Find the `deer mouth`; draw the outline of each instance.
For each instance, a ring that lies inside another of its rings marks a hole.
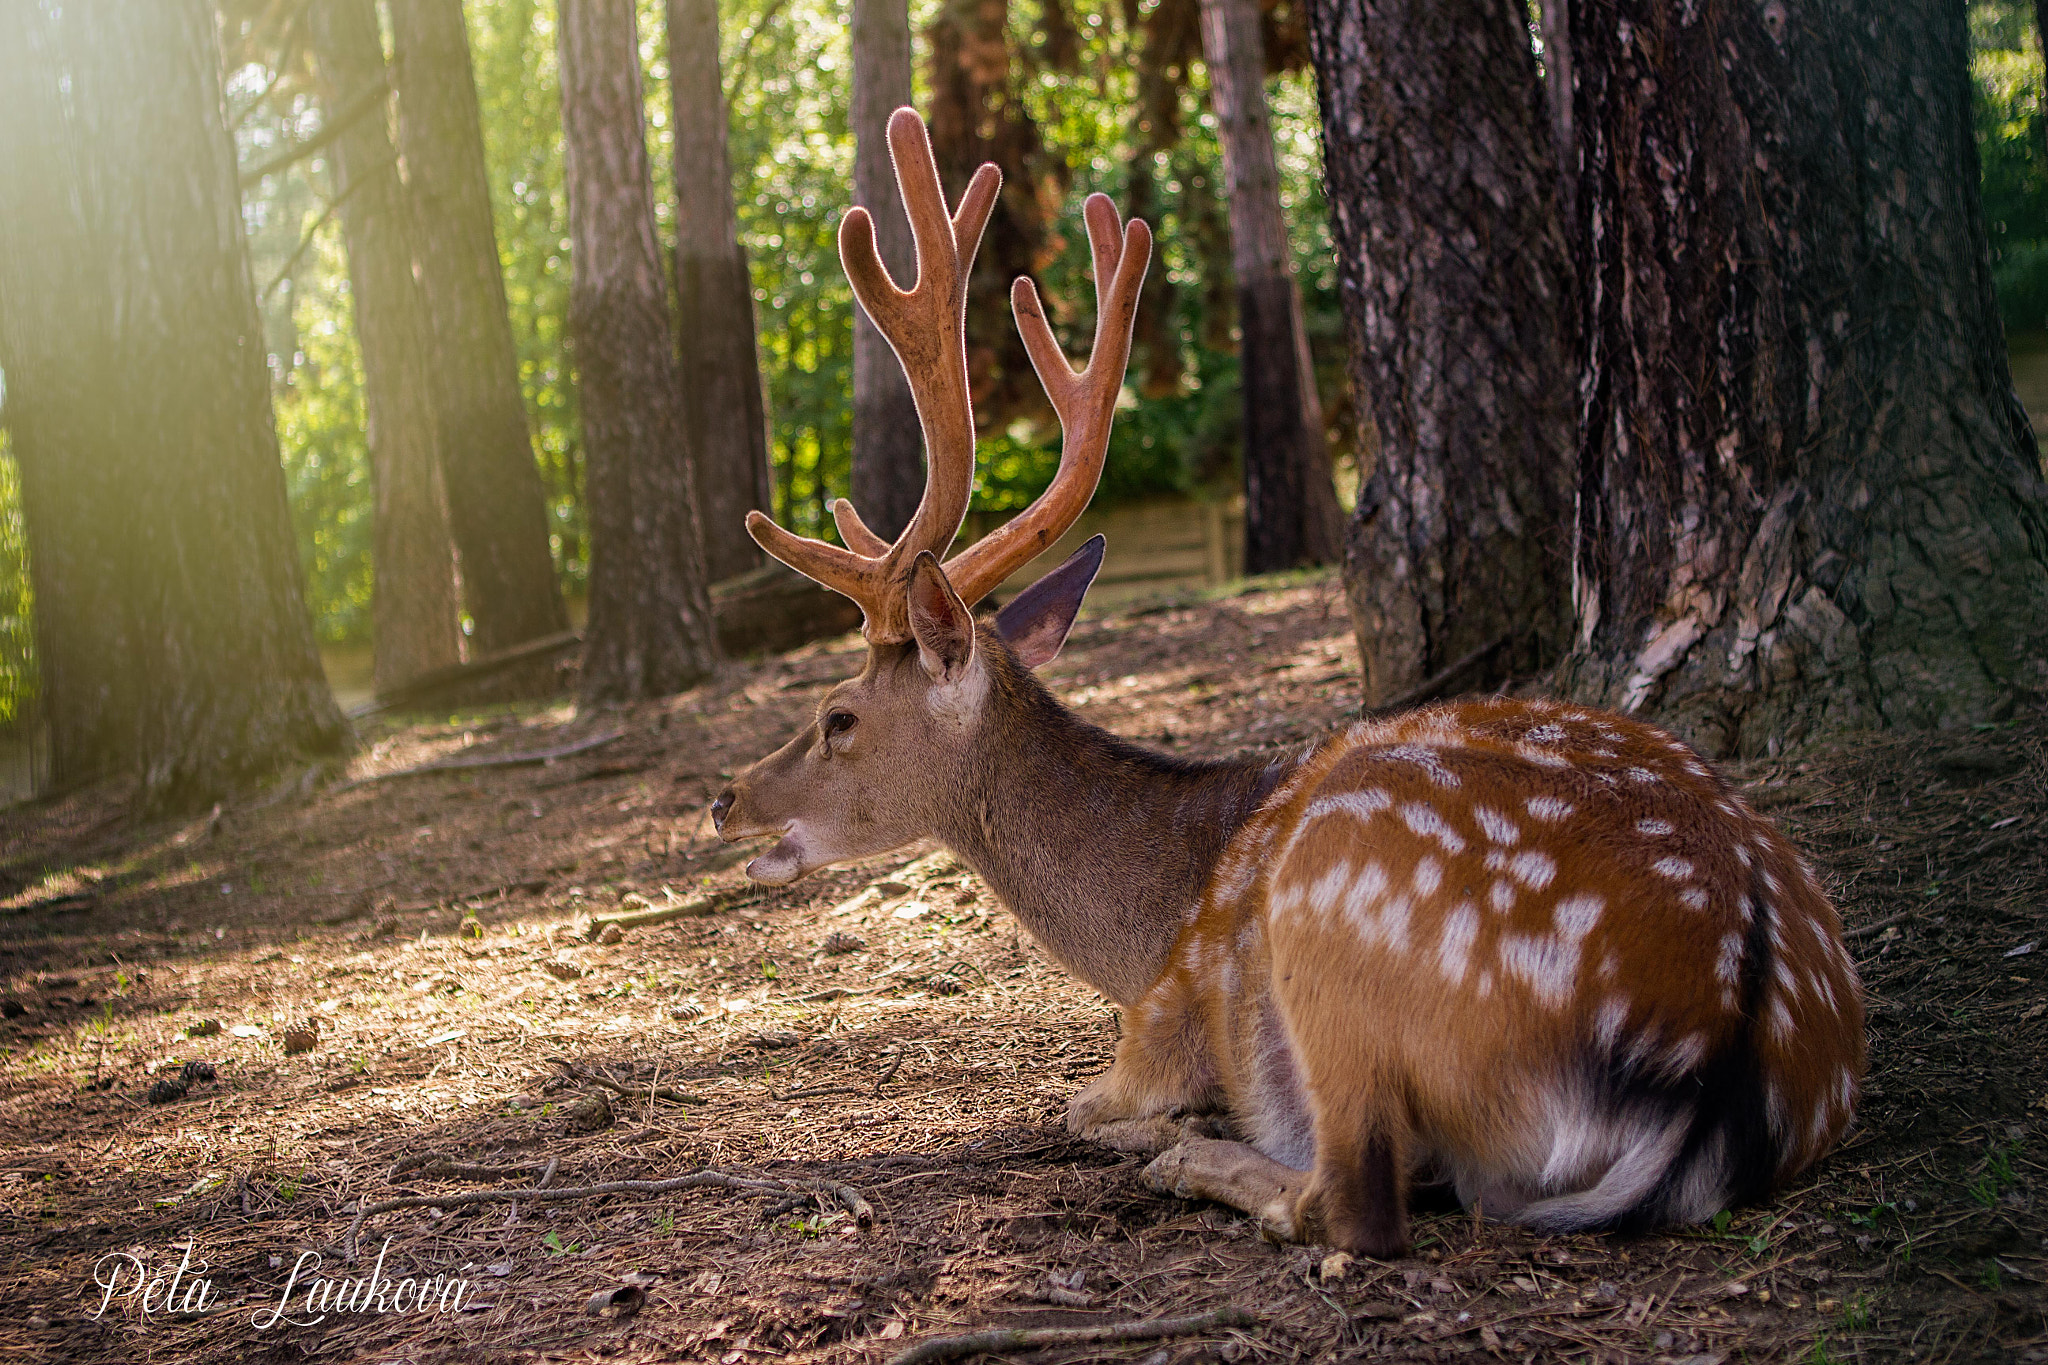
[[[792,822],[778,841],[767,850],[746,863],[745,873],[749,879],[761,885],[780,886],[793,882],[810,870],[796,825]]]

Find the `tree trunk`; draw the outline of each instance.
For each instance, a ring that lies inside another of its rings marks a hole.
[[[582,689],[586,701],[652,697],[682,690],[709,674],[717,658],[715,623],[706,585],[691,448],[655,219],[643,120],[643,89],[633,0],[563,0],[557,32],[573,269],[569,321],[583,420],[592,562]]]
[[[1570,35],[1570,12],[1572,0],[1541,0],[1539,20],[1543,45],[1544,95],[1550,121],[1551,143],[1558,169],[1556,195],[1568,239],[1576,230],[1577,141],[1573,123],[1573,92]],[[1511,22],[1522,24],[1521,14],[1512,12]]]
[[[64,787],[114,772],[139,771],[144,811],[191,809],[303,753],[337,753],[349,739],[315,652],[285,495],[238,197],[234,147],[224,124],[214,12],[203,0],[74,0],[57,11],[34,5],[0,5],[0,249],[0,363],[6,374],[6,415],[21,471],[54,783]]]
[[[749,509],[774,510],[767,423],[757,348],[753,291],[745,252],[739,241],[727,147],[728,113],[722,92],[717,0],[669,0],[668,27],[677,218],[675,274],[687,413],[698,439],[694,446],[707,575],[713,583],[758,568],[763,558],[743,524]]]
[[[415,213],[415,244],[436,346],[432,391],[436,400],[448,513],[477,651],[492,652],[566,628],[566,618],[554,574],[542,491],[521,391],[489,196],[479,115],[461,0],[391,0],[400,108],[400,140]]]
[[[1902,0],[1825,0],[1807,7],[1675,7],[1649,0],[1581,0],[1571,16],[1583,169],[1584,378],[1575,563],[1579,642],[1562,678],[1583,699],[1660,716],[1712,754],[1755,754],[1830,728],[1873,725],[1956,726],[1997,716],[2022,692],[2048,693],[2048,493],[2038,477],[2033,436],[2013,394],[1989,273],[1970,113],[1969,44],[1963,7]]]
[[[1351,345],[1351,383],[1362,417],[1376,428],[1380,448],[1348,530],[1345,577],[1359,639],[1367,706],[1383,705],[1435,677],[1444,688],[1483,686],[1554,663],[1568,642],[1570,485],[1573,408],[1570,265],[1552,191],[1557,172],[1520,7],[1491,0],[1315,0],[1310,9],[1311,46],[1319,77],[1333,237]],[[1438,675],[1466,658],[1472,663],[1451,677]]]
[[[912,103],[912,55],[907,0],[852,0],[852,92],[850,117],[855,135],[854,202],[868,209],[874,220],[877,251],[896,280],[907,288],[915,279],[915,251],[886,139],[886,123],[895,109]],[[925,485],[920,426],[909,387],[894,352],[856,303],[854,320],[852,498],[866,524],[886,539],[898,536],[914,514]]]
[[[382,109],[353,122],[334,144],[334,192],[339,200],[350,271],[350,301],[362,357],[373,496],[373,682],[379,695],[418,677],[461,661],[455,565],[439,471],[438,432],[431,390],[434,378],[433,351],[425,301],[414,278],[411,214]],[[374,0],[317,0],[308,15],[310,38],[322,75],[322,107],[329,120],[387,77]]]
[[[1307,564],[1336,562],[1340,553],[1341,512],[1336,498],[1282,208],[1269,113],[1264,89],[1265,61],[1256,0],[1201,0],[1201,32],[1228,185],[1233,267],[1238,300],[1247,573],[1273,572]]]

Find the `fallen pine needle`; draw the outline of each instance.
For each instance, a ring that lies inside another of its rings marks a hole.
[[[954,1336],[927,1339],[894,1356],[888,1365],[921,1365],[984,1353],[1102,1343],[1123,1343],[1197,1334],[1223,1327],[1254,1327],[1258,1319],[1244,1310],[1232,1307],[1192,1316],[1066,1328],[994,1329]]]

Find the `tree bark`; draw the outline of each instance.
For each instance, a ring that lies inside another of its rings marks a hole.
[[[687,413],[698,436],[695,451],[707,574],[713,583],[758,568],[763,558],[743,525],[747,510],[774,510],[767,423],[757,347],[753,292],[745,250],[739,241],[727,147],[728,113],[722,92],[717,0],[668,0],[668,29],[677,214],[676,285]]]
[[[0,252],[0,363],[6,374],[6,417],[21,471],[54,784],[63,787],[117,772],[138,772],[144,811],[195,808],[301,754],[339,752],[349,739],[315,652],[287,507],[238,198],[234,147],[224,124],[214,12],[203,0],[77,0],[62,7],[0,5]]]
[[[350,125],[334,143],[334,193],[339,200],[350,271],[350,301],[362,357],[373,496],[373,683],[378,694],[388,693],[420,675],[456,664],[462,659],[455,563],[439,469],[438,428],[431,390],[435,376],[430,321],[414,275],[410,211],[385,115],[388,103]],[[321,71],[323,111],[329,119],[388,78],[374,0],[317,0],[308,14],[309,36]]]
[[[649,177],[634,0],[563,0],[557,29],[573,268],[569,318],[584,428],[588,516],[591,532],[590,610],[581,688],[586,701],[644,698],[678,691],[706,677],[717,661],[716,626],[706,585],[693,464]]]
[[[1568,644],[1570,484],[1573,407],[1570,263],[1552,191],[1557,171],[1520,7],[1491,0],[1316,0],[1310,7],[1311,47],[1319,76],[1333,237],[1351,345],[1351,379],[1362,420],[1375,425],[1380,448],[1347,533],[1345,580],[1360,644],[1366,705],[1381,705],[1480,650],[1475,662],[1444,686],[1479,687],[1553,664]]]
[[[564,629],[567,623],[553,569],[542,490],[521,390],[489,197],[479,113],[461,0],[391,0],[400,108],[400,141],[415,212],[415,243],[437,351],[433,374],[449,520],[461,564],[462,587],[478,651],[492,652]]]
[[[1266,66],[1256,0],[1201,0],[1201,33],[1228,187],[1233,269],[1237,286],[1247,574],[1336,562],[1340,555],[1341,513],[1335,493],[1283,212],[1264,82]]]
[[[896,280],[907,288],[915,279],[914,247],[886,139],[886,123],[895,109],[912,103],[912,53],[907,0],[852,0],[852,90],[850,118],[855,136],[854,201],[872,214],[878,253]],[[908,525],[922,495],[925,481],[920,426],[908,384],[893,350],[856,303],[854,320],[852,498],[864,521],[881,536],[892,540]]]
[[[1573,0],[1540,0],[1539,24],[1543,42],[1544,96],[1550,120],[1551,146],[1556,158],[1559,178],[1556,182],[1556,195],[1568,239],[1576,230],[1577,143],[1573,122],[1573,90],[1570,36],[1570,11]]]
[[[2015,399],[1991,287],[1970,114],[1969,44],[1963,7],[1898,0],[1823,0],[1804,7],[1670,6],[1650,0],[1578,0],[1571,19],[1582,171],[1584,370],[1575,565],[1579,639],[1562,679],[1577,696],[1632,712],[1655,712],[1711,754],[1753,754],[1843,725],[1955,726],[1996,716],[2021,693],[2048,691],[2048,493],[2038,476],[2033,435]]]

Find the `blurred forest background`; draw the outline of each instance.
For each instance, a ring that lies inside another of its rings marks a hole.
[[[982,440],[974,509],[994,517],[1023,506],[1045,486],[1059,457],[1058,429],[1015,340],[1003,286],[1018,273],[1038,278],[1071,352],[1092,318],[1079,202],[1097,190],[1153,224],[1159,241],[1098,508],[1166,494],[1216,506],[1259,495],[1243,460],[1249,414],[1239,368],[1244,281],[1233,279],[1233,223],[1200,0],[910,0],[911,90],[949,177],[992,155],[1008,180],[970,295],[970,361]],[[368,675],[377,551],[370,403],[346,222],[376,191],[344,175],[350,141],[389,110],[380,73],[361,94],[336,89],[316,6],[287,0],[219,0],[221,79],[305,606],[324,656]],[[801,533],[835,538],[828,502],[853,488],[855,311],[834,245],[855,181],[853,22],[842,0],[727,0],[697,7],[715,22],[735,222],[752,288],[774,518]],[[571,166],[565,152],[562,6],[533,0],[469,0],[461,6],[408,4],[381,14],[383,54],[404,67],[392,12],[462,14],[518,386],[537,461],[552,593],[531,594],[531,619],[481,632],[467,613],[439,658],[474,657],[578,625],[592,589],[594,499],[587,451],[592,413],[573,358]],[[1409,357],[1348,349],[1323,163],[1323,118],[1311,63],[1313,3],[1278,0],[1256,10],[1278,190],[1319,413],[1339,499],[1354,508],[1392,412],[1398,470],[1431,396],[1399,385],[1457,383]],[[1969,6],[1973,119],[1991,271],[2023,393],[2048,361],[2048,134],[2038,7],[2015,0],[1979,0]],[[1516,533],[1550,557],[1534,572],[1551,600],[1529,640],[1455,635],[1456,603],[1370,602],[1374,543],[1355,514],[1347,575],[1362,639],[1421,639],[1392,662],[1367,647],[1368,704],[1462,678],[1531,676],[1564,649],[1563,537]],[[670,88],[670,42],[681,0],[634,0],[651,212],[669,290],[679,254],[678,110],[697,97]],[[0,424],[0,727],[37,711],[39,667],[19,474]],[[1561,318],[1549,343],[1599,373],[1600,339],[1578,335],[1568,276],[1599,267],[1599,243],[1574,231],[1571,198],[1597,182],[1568,172],[1533,198],[1564,227],[1562,296],[1524,306]],[[1531,105],[1564,88],[1547,75],[1544,16],[1532,5],[1525,28]],[[1256,508],[1247,528],[1252,570],[1337,559],[1327,541],[1260,553]],[[1581,695],[1633,708],[1644,693],[1622,662],[1605,682],[1578,671]],[[1549,436],[1518,458],[1562,469],[1571,439],[1552,412]],[[1415,13],[1451,25],[1485,7],[1446,5]],[[1391,375],[1389,392],[1355,401],[1360,375]],[[1565,395],[1554,370],[1532,362],[1522,379]],[[1353,249],[1383,272],[1386,231]],[[1524,148],[1551,156],[1553,129],[1524,129]],[[1557,140],[1573,137],[1568,103],[1551,111]],[[1578,446],[1581,469],[1596,467],[1598,436]],[[455,542],[463,540],[461,499],[448,499]],[[1489,592],[1474,575],[1462,587],[1469,606]],[[1661,655],[1687,649],[1709,629],[1703,623]],[[1752,743],[1731,719],[1724,750]],[[495,579],[464,570],[467,595]],[[341,733],[312,707],[312,731]],[[1353,317],[1352,347],[1375,324]],[[644,677],[618,693],[662,690]],[[1335,35],[1318,61],[1342,60]],[[1654,682],[1669,661],[1636,669]]]

